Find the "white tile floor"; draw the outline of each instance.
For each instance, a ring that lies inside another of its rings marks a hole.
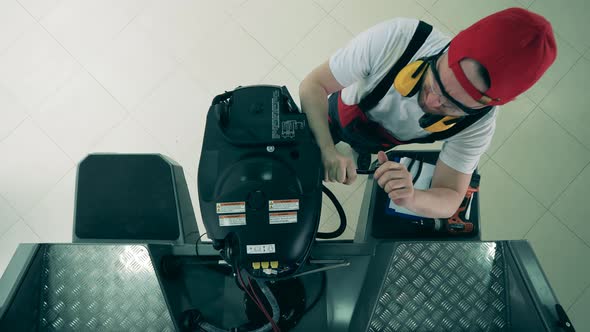
[[[75,166],[86,154],[96,151],[127,152],[156,152],[168,155],[184,166],[194,202],[196,198],[196,171],[207,106],[214,95],[242,84],[266,83],[287,85],[294,97],[298,95],[298,83],[309,71],[356,34],[382,20],[396,16],[420,17],[452,35],[491,12],[513,6],[524,6],[546,16],[553,23],[559,48],[558,60],[538,84],[502,111],[492,147],[481,161],[483,239],[528,239],[532,244],[562,304],[566,307],[579,331],[590,331],[590,229],[588,199],[590,180],[590,114],[585,81],[590,73],[589,10],[586,0],[555,1],[545,0],[367,0],[317,0],[285,1],[269,0],[0,0],[0,227],[0,272],[4,270],[18,242],[69,241],[72,225]],[[363,185],[362,180],[350,187],[332,186],[350,215],[358,213]],[[327,231],[337,225],[332,206],[325,204],[321,227]],[[351,238],[355,228],[353,223],[344,235]]]

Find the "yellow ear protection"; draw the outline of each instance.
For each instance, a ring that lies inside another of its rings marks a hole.
[[[422,82],[429,65],[430,58],[422,58],[424,59],[419,59],[405,66],[396,76],[394,80],[394,87],[403,97],[412,97],[419,91],[422,86]],[[440,132],[449,129],[462,119],[462,117],[457,117],[431,114],[425,113],[419,120],[420,126],[429,132]],[[438,57],[439,55],[434,56]]]
[[[394,80],[394,87],[402,96],[407,97],[412,97],[418,92],[421,87],[421,83],[423,79],[425,73],[428,67],[428,61],[425,59],[420,59],[405,66],[396,76]]]

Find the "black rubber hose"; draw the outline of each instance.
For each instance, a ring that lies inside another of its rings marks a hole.
[[[322,185],[323,193],[327,195],[334,205],[340,218],[340,224],[337,230],[333,232],[327,233],[323,233],[319,232],[316,234],[316,238],[323,239],[333,239],[338,237],[343,234],[346,229],[347,222],[346,221],[346,216],[344,211],[341,205],[338,201],[336,197],[326,186]]]

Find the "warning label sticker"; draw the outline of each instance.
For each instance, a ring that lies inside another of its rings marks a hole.
[[[296,223],[297,221],[297,212],[293,211],[294,212],[269,213],[269,223],[272,224],[277,224]]]
[[[246,215],[244,214],[237,214],[233,215],[223,215],[219,216],[219,224],[221,227],[234,226],[241,226],[246,225]]]
[[[271,135],[272,139],[280,139],[281,137],[279,133],[280,125],[280,115],[279,110],[280,103],[279,105],[280,99],[279,90],[277,90],[273,92],[273,97],[271,102],[272,104],[272,133]]]
[[[247,254],[264,254],[275,253],[275,244],[263,244],[259,245],[247,245]]]
[[[299,200],[297,199],[290,199],[286,200],[269,200],[269,211],[273,212],[274,211],[284,211],[295,210],[299,210]]]
[[[231,202],[217,203],[216,206],[216,210],[217,214],[239,213],[245,213],[245,209],[246,205],[244,201],[240,202]]]
[[[300,130],[304,128],[305,128],[305,121],[287,120],[282,122],[281,123],[281,136],[284,138],[295,138],[296,134],[296,130]]]

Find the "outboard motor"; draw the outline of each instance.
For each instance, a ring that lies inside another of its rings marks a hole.
[[[198,189],[201,212],[208,237],[213,240],[214,247],[235,270],[245,270],[251,275],[258,278],[280,278],[294,274],[305,262],[308,257],[318,229],[322,202],[322,184],[323,174],[320,151],[309,128],[306,116],[300,111],[285,87],[266,85],[241,87],[215,97],[208,112],[198,173]]]

